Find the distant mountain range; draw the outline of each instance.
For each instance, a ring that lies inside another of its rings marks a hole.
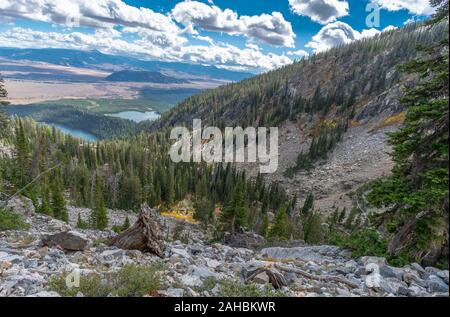
[[[12,60],[24,60],[44,62],[57,65],[96,69],[110,71],[121,71],[125,70],[138,71],[161,72],[173,72],[192,76],[231,81],[239,81],[253,76],[253,74],[244,72],[239,72],[222,69],[212,66],[207,66],[176,62],[146,61],[130,57],[111,55],[105,54],[98,51],[85,51],[65,49],[31,49],[9,48],[0,48],[0,57],[6,58]]]
[[[122,71],[118,71],[113,73],[104,79],[107,81],[116,82],[134,82],[157,83],[164,83],[168,84],[181,83],[185,83],[189,81],[185,80],[164,75],[159,72],[149,71],[139,71],[126,70]]]

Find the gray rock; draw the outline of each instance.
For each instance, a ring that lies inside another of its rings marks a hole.
[[[215,277],[218,275],[207,268],[199,266],[201,267],[194,266],[196,267],[191,267],[189,270],[194,277],[198,277],[202,279],[213,277]]]
[[[22,196],[18,196],[13,198],[8,201],[7,208],[11,209],[14,213],[24,216],[26,216],[31,215],[35,213],[35,208],[31,199]]]
[[[184,258],[190,258],[190,256],[186,250],[185,249],[177,248],[173,248],[170,250],[172,254],[175,254],[180,256]]]
[[[403,281],[410,285],[413,283],[422,284],[424,284],[420,286],[424,286],[425,284],[426,283],[422,280],[421,279],[417,271],[411,270],[407,270],[403,275]]]
[[[397,273],[394,268],[391,267],[387,265],[384,265],[380,267],[379,272],[380,275],[385,278],[399,278],[398,274]],[[403,275],[402,273],[401,277]]]
[[[66,250],[71,251],[81,251],[86,249],[89,244],[89,240],[85,236],[78,232],[74,231],[69,231],[51,235],[44,235],[42,238],[42,244],[51,247],[56,247],[58,246]]]
[[[262,272],[258,274],[252,279],[252,282],[259,284],[261,284],[265,285],[269,283],[270,282],[269,277],[266,272]]]
[[[426,282],[428,289],[429,292],[436,293],[448,293],[449,291],[449,285],[445,283],[442,279],[435,275],[431,275]]]
[[[437,272],[437,274],[436,275],[442,279],[446,284],[449,284],[449,270],[444,270]]]
[[[410,265],[412,269],[416,270],[420,275],[421,273],[421,275],[426,273],[425,269],[419,264],[417,263],[413,263]]]
[[[61,297],[57,292],[51,291],[43,291],[30,295],[26,296],[28,297]]]
[[[181,278],[182,285],[183,284],[190,287],[199,287],[203,284],[201,280],[198,276],[194,276],[185,274]]]
[[[330,246],[325,245],[321,246],[311,246],[288,248],[275,247],[262,249],[261,254],[266,257],[278,259],[300,259],[306,261],[312,261],[316,262],[321,263],[327,260],[331,261],[336,258],[342,257],[346,257],[348,255],[345,250],[335,246]]]
[[[370,264],[374,264],[379,266],[381,268],[382,266],[386,266],[386,259],[382,257],[368,256],[364,256],[359,259],[359,262],[365,267],[366,267]]]
[[[180,288],[168,288],[166,291],[167,296],[172,297],[183,297],[184,295],[184,290]]]
[[[405,283],[401,281],[396,278],[384,278],[386,279],[381,279],[380,284],[380,288],[387,293],[393,294],[395,295],[399,295],[399,292],[400,288],[408,289],[408,285]]]

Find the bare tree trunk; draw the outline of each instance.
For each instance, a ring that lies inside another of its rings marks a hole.
[[[120,234],[106,241],[107,246],[115,246],[121,249],[132,250],[138,250],[146,252],[150,252],[162,258],[164,255],[164,248],[162,238],[160,223],[156,211],[150,208],[146,205],[142,205],[140,214],[134,225]]]

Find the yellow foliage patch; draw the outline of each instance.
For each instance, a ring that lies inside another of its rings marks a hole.
[[[360,122],[354,119],[350,119],[352,120],[349,120],[348,125],[349,128],[352,128],[360,125]]]
[[[179,220],[185,221],[189,223],[195,224],[199,223],[193,217],[194,213],[194,209],[193,209],[191,201],[189,199],[185,199],[185,200],[179,202],[175,204],[170,208],[169,209],[162,212],[161,215],[164,217],[168,217],[173,218]]]
[[[387,118],[371,130],[376,131],[392,125],[399,124],[403,123],[406,117],[406,111],[405,113],[404,111],[397,114],[391,116]]]

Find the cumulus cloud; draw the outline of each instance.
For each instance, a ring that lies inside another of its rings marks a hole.
[[[18,0],[2,0],[0,3],[0,15],[18,18],[23,18],[32,20],[72,26],[83,26],[101,28],[113,27],[119,25],[129,27],[140,27],[156,31],[171,32],[180,32],[177,26],[168,16],[158,13],[146,8],[137,8],[126,4],[121,0]]]
[[[266,71],[292,63],[291,59],[285,55],[265,54],[254,46],[247,47],[243,49],[229,44],[190,45],[185,41],[172,46],[162,46],[154,41],[149,41],[143,36],[132,42],[124,40],[116,33],[95,32],[94,34],[86,34],[79,32],[66,33],[37,31],[26,28],[15,27],[0,33],[0,42],[3,46],[27,48],[62,48],[91,50],[95,49],[105,53],[123,55],[132,55],[139,58],[184,62],[212,65],[222,68],[258,72]]]
[[[291,51],[287,52],[287,55],[292,56],[296,56],[301,58],[309,56],[309,53],[304,50],[299,50],[295,51]]]
[[[197,28],[209,31],[218,32],[224,32],[231,35],[243,35],[253,40],[258,40],[262,42],[277,46],[282,46],[293,47],[295,36],[290,22],[286,21],[281,13],[277,12],[270,14],[263,14],[259,16],[243,16],[239,17],[237,13],[229,9],[224,10],[214,5],[209,5],[196,1],[185,1],[177,4],[173,9],[171,14],[175,21],[185,26],[187,32],[197,34]]]
[[[337,22],[331,23],[323,27],[312,39],[306,46],[307,47],[311,48],[316,52],[322,52],[334,47],[341,45],[350,43],[354,41],[375,36],[382,32],[392,30],[396,28],[393,26],[389,26],[381,31],[374,28],[370,29],[363,30],[359,32],[346,23],[338,21]]]
[[[349,3],[345,0],[289,0],[290,7],[293,12],[299,15],[306,16],[310,18],[314,21],[323,24],[327,24],[335,21],[339,18],[348,15],[349,11]]]
[[[430,0],[371,0],[371,2],[377,4],[382,8],[387,10],[392,11],[406,10],[413,14],[418,15],[424,15],[426,16],[431,15],[436,11],[430,4]]]
[[[50,23],[54,28],[54,32],[44,32],[26,28],[12,26],[0,34],[0,42],[2,46],[29,48],[65,48],[87,50],[95,49],[105,53],[139,57],[145,59],[186,62],[211,65],[231,69],[248,70],[254,72],[267,71],[291,63],[291,59],[287,55],[267,54],[255,45],[254,39],[275,45],[293,46],[295,35],[289,22],[285,21],[281,13],[264,14],[257,16],[239,16],[231,10],[222,10],[216,6],[203,4],[194,1],[181,3],[171,14],[166,15],[144,8],[139,8],[128,5],[121,0],[0,0],[0,17],[11,19],[21,18]],[[213,31],[218,31],[247,36],[250,40],[244,48],[217,42],[211,38],[195,32],[197,28]],[[195,45],[189,42],[189,32],[191,37],[206,43]],[[92,30],[88,33],[74,26],[88,27]],[[71,26],[61,32],[61,26]]]

